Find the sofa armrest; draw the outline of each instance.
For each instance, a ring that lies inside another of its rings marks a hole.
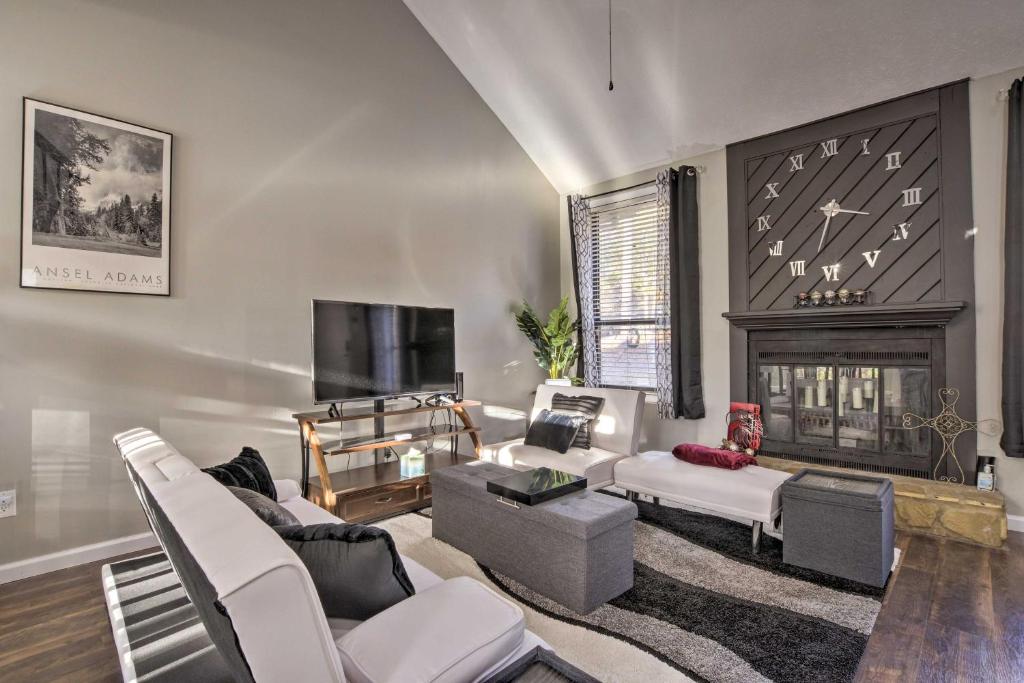
[[[468,577],[456,577],[408,598],[357,626],[337,641],[346,677],[355,683],[396,683],[473,681],[516,653],[524,638],[524,616],[520,608],[477,581]]]

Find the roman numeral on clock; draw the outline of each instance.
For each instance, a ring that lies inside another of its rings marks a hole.
[[[822,270],[826,281],[837,281],[839,277],[840,264],[836,263],[830,265],[822,266]]]
[[[767,230],[771,230],[771,226],[769,222],[771,215],[763,215],[757,217],[757,228],[758,232],[762,232]]]
[[[861,140],[862,147],[862,151],[861,155],[870,155],[868,144],[869,146],[870,138],[866,138]]]
[[[768,199],[777,198],[781,195],[778,194],[777,188],[780,183],[777,182],[773,183],[769,183],[765,186],[769,193],[763,199]]]
[[[805,275],[805,260],[797,260],[789,262],[789,266],[793,277],[801,276]]]
[[[770,256],[782,256],[783,252],[783,240],[778,240],[777,242],[769,244],[768,250]]]
[[[871,251],[863,252],[862,255],[865,259],[870,268],[874,268],[876,264],[878,257],[881,253],[880,250],[875,250]]]
[[[822,152],[821,158],[825,158],[835,156],[837,153],[837,139],[832,139],[820,143],[823,151]]]
[[[788,157],[791,164],[789,171],[792,172],[803,169],[803,154],[799,154],[794,156]]]
[[[895,170],[901,168],[901,153],[897,151],[897,152],[886,153],[886,171]]]
[[[898,226],[894,227],[892,241],[897,241],[906,240],[909,236],[909,230],[910,222],[899,223]]]
[[[903,197],[903,205],[904,207],[916,205],[920,205],[922,203],[921,198],[921,192],[922,188],[910,188],[902,191]]]

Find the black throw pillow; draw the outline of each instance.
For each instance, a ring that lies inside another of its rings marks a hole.
[[[277,495],[273,480],[268,468],[258,451],[247,446],[242,449],[239,455],[227,463],[202,469],[223,485],[248,489],[258,492],[276,501]]]
[[[584,417],[586,421],[582,424],[573,442],[572,447],[588,450],[591,448],[591,428],[593,421],[599,416],[606,400],[602,397],[582,395],[578,396],[570,396],[556,392],[552,398],[552,410],[557,413],[573,415]]]
[[[259,518],[271,527],[295,525],[301,525],[300,521],[295,515],[275,501],[260,493],[247,489],[231,486],[225,487],[253,511]]]
[[[578,416],[558,413],[543,408],[531,424],[524,441],[526,445],[537,446],[564,454],[572,444],[585,418]]]
[[[414,594],[415,590],[389,532],[376,527],[344,523],[334,524],[327,523],[318,525],[277,527],[275,529],[284,541],[299,557],[309,571],[327,617],[365,620]]]

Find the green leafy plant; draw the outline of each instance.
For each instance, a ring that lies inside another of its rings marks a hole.
[[[568,297],[563,297],[557,307],[550,312],[547,322],[543,322],[529,303],[524,300],[520,310],[513,313],[517,325],[534,347],[534,356],[539,366],[548,372],[550,379],[574,378],[567,376],[578,357],[577,332],[579,324],[577,320],[573,320],[568,311]]]

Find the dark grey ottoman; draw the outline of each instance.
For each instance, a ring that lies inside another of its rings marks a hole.
[[[514,470],[482,461],[462,465],[446,467],[431,473],[433,536],[467,553],[483,565],[515,580],[578,613],[584,614],[631,588],[633,584],[633,521],[637,516],[637,506],[622,499],[590,491],[574,493],[535,506],[515,505],[486,491],[486,481],[510,475]]]
[[[783,540],[783,558],[784,562],[880,587],[884,586],[891,570],[894,556],[894,517],[893,486],[890,480],[870,477],[804,469],[782,484]]]

